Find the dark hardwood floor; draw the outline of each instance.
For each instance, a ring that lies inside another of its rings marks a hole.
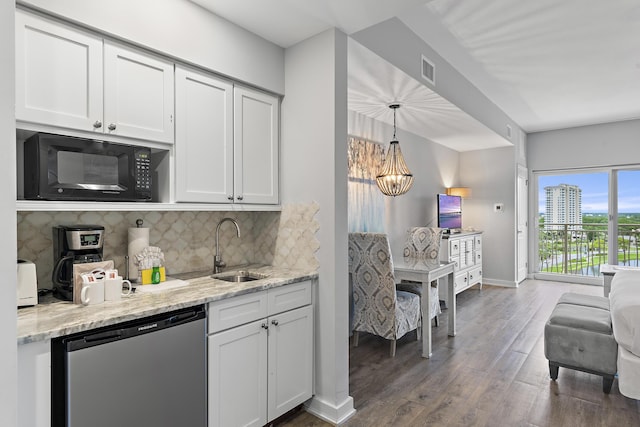
[[[640,426],[640,406],[638,401],[621,396],[615,380],[610,395],[603,394],[601,377],[561,368],[557,382],[550,380],[543,348],[544,325],[560,295],[568,291],[602,296],[602,287],[553,282],[527,280],[516,289],[486,286],[480,291],[476,286],[458,295],[457,337],[447,337],[447,312],[440,316],[440,326],[433,329],[433,356],[429,359],[420,358],[421,343],[415,340],[415,332],[398,341],[396,358],[389,358],[389,342],[367,334],[361,334],[359,346],[350,348],[350,394],[354,399],[357,413],[343,425],[348,427],[391,426],[615,426]],[[330,425],[305,412],[301,412],[279,425],[290,427]]]

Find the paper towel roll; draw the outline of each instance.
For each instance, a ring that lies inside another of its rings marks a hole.
[[[138,269],[135,263],[135,255],[141,252],[144,248],[149,246],[149,228],[143,227],[133,227],[128,229],[128,236],[129,276],[130,281],[134,282],[138,280]]]

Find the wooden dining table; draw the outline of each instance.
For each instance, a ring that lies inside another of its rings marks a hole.
[[[438,260],[425,260],[405,257],[398,260],[394,260],[394,275],[396,280],[405,280],[423,283],[422,288],[421,305],[422,313],[429,313],[431,304],[429,288],[433,282],[446,277],[445,283],[448,299],[448,336],[456,336],[456,298],[454,288],[454,262],[442,262]],[[432,337],[431,322],[425,321],[422,327],[422,357],[426,358],[430,358],[432,354]]]

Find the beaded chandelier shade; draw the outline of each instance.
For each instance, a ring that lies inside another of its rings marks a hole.
[[[389,106],[394,111],[394,129],[393,138],[388,149],[384,163],[380,171],[376,177],[377,184],[382,193],[388,196],[395,196],[405,194],[411,188],[414,178],[407,166],[400,149],[399,143],[396,137],[396,110],[401,106],[398,104],[393,104]]]

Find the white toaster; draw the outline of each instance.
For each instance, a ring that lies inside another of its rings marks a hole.
[[[37,282],[36,267],[33,262],[27,260],[17,259],[17,307],[33,306],[38,304],[38,293]]]

